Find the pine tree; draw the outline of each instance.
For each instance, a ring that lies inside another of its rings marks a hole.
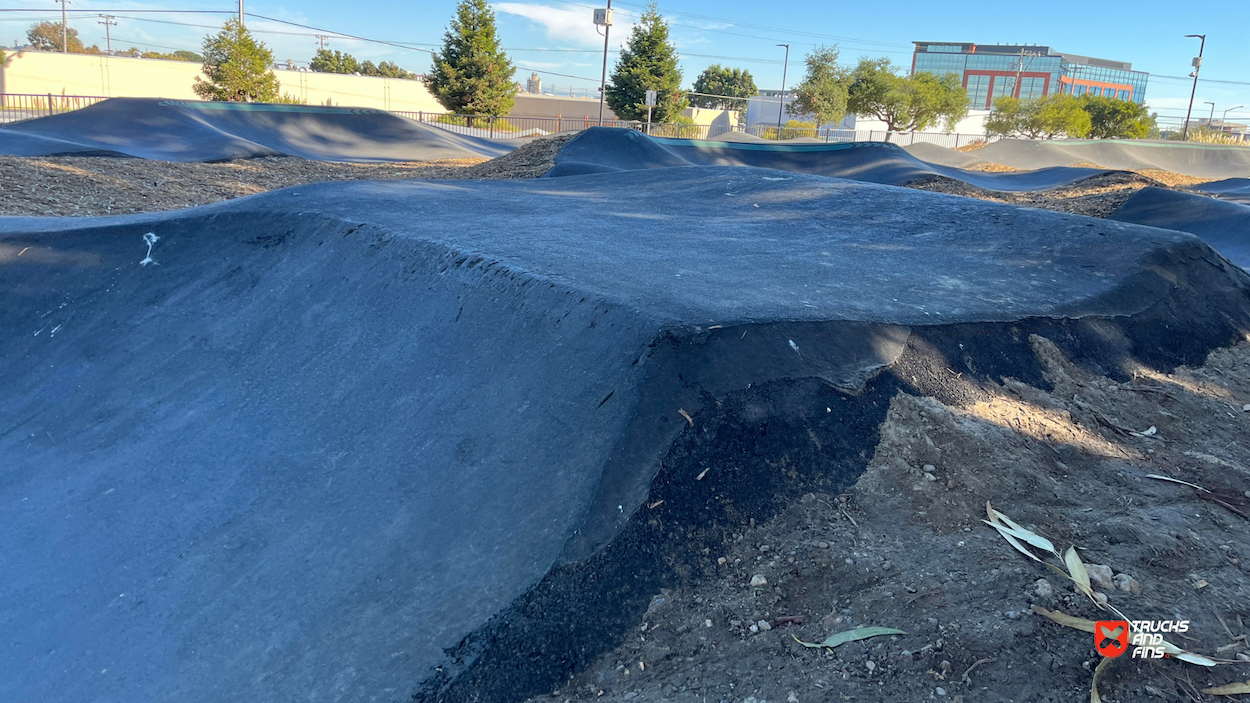
[[[632,29],[627,48],[622,50],[606,91],[606,103],[619,118],[629,120],[647,119],[647,107],[645,99],[647,90],[657,90],[657,105],[652,109],[651,116],[653,122],[663,123],[673,121],[689,105],[679,87],[682,77],[676,49],[669,39],[669,27],[652,1]]]
[[[206,100],[244,102],[297,102],[279,93],[280,88],[276,75],[271,69],[273,53],[262,43],[255,40],[236,17],[226,21],[219,34],[207,36],[203,43],[203,72],[208,80],[196,76],[193,88],[195,93]]]
[[[497,37],[494,13],[484,0],[460,0],[456,15],[445,34],[442,49],[434,54],[432,71],[426,79],[427,86],[435,97],[448,111],[459,114],[506,116],[513,108],[518,87],[513,80],[515,68],[501,48]]]

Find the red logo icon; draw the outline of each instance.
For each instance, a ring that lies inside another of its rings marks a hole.
[[[1094,632],[1094,642],[1096,650],[1103,656],[1109,658],[1114,658],[1123,654],[1128,650],[1129,636],[1129,622],[1122,620],[1096,621]]]

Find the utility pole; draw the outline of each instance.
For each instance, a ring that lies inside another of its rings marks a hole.
[[[239,22],[241,27],[245,26],[244,0],[239,0],[238,4],[239,6],[238,14],[239,18]]]
[[[115,17],[111,15],[99,15],[103,19],[98,23],[105,26],[106,32],[106,40],[107,54],[111,56],[112,55],[111,44],[111,38],[110,27],[116,25]]]
[[[606,10],[594,9],[594,25],[604,27],[604,46],[600,93],[598,126],[603,126],[604,109],[606,94],[606,74],[608,59],[610,27],[613,21],[613,15],[611,7],[611,0],[608,0]]]
[[[62,7],[62,53],[68,53],[67,34],[67,11],[66,6],[69,0],[60,0]]]
[[[324,51],[326,47],[329,37],[328,35],[314,35],[319,47],[319,50]]]
[[[1203,53],[1205,46],[1205,34],[1185,35],[1186,38],[1201,38],[1199,55],[1193,60],[1192,64],[1194,68],[1192,75],[1194,81],[1186,117],[1183,128],[1182,141],[1187,140],[1187,135],[1194,98],[1196,94],[1196,87],[1201,66]]]
[[[788,53],[790,46],[789,44],[777,44],[776,46],[785,47],[785,57],[783,63],[783,79],[781,89],[778,122],[778,134],[777,138],[781,140],[782,118],[782,114],[784,110],[785,102],[784,103],[785,94],[786,74],[788,67]]]

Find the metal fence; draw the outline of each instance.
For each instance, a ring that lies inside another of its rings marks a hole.
[[[611,119],[604,121],[604,126],[630,128],[658,137],[693,139],[715,139],[736,133],[771,140],[801,139],[826,143],[866,141],[890,142],[904,146],[923,142],[956,149],[977,142],[995,141],[999,138],[982,135],[914,132],[896,133],[881,131],[802,128],[759,125],[740,127],[721,125],[657,124]],[[449,113],[393,111],[396,114],[460,134],[494,139],[529,138],[562,132],[579,131],[599,124],[597,117],[533,117],[519,116],[497,117],[461,115]]]
[[[566,117],[510,116],[503,117],[460,115],[449,113],[398,111],[391,111],[395,114],[459,134],[494,139],[527,138],[572,131],[580,131],[599,124],[597,116]],[[612,118],[604,120],[604,126],[623,127],[632,124]]]
[[[821,129],[759,125],[740,127],[720,125],[652,124],[611,118],[604,121],[604,126],[630,128],[659,137],[695,139],[717,139],[736,133],[771,140],[801,139],[826,143],[865,141],[887,141],[904,146],[924,142],[955,149],[979,141],[994,141],[999,138],[980,135],[913,132],[907,133],[892,133],[880,131]],[[564,117],[513,116],[501,117],[465,115],[434,112],[391,111],[392,113],[455,133],[491,139],[531,138],[563,132],[577,132],[600,124],[596,116]],[[101,96],[70,96],[22,94],[0,94],[0,124],[32,119],[76,110],[109,99]]]
[[[69,112],[106,100],[107,98],[99,96],[71,96],[48,94],[43,95],[25,94],[0,94],[0,124],[15,122]]]

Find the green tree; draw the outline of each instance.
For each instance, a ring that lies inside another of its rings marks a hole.
[[[988,135],[1019,136],[1030,138],[1054,138],[1062,135],[1075,138],[1086,137],[1090,130],[1090,118],[1078,99],[1066,94],[1056,94],[1047,96],[1022,100],[1008,95],[996,99],[985,126]]]
[[[793,100],[785,109],[791,116],[815,115],[817,126],[840,122],[847,113],[848,101],[848,73],[838,65],[839,50],[836,45],[832,47],[819,46],[805,57],[806,70],[803,80],[792,90]]]
[[[1155,124],[1154,120],[1149,114],[1145,106],[1133,102],[1086,94],[1080,97],[1081,107],[1088,113],[1091,120],[1090,136],[1094,138],[1121,138],[1140,139],[1147,138]]]
[[[169,55],[170,59],[192,62],[203,63],[204,59],[203,55],[192,51],[182,50],[178,50]]]
[[[442,49],[433,55],[433,66],[425,84],[443,107],[454,113],[480,115],[506,115],[513,109],[518,88],[512,79],[516,69],[500,46],[496,31],[495,15],[484,0],[460,0],[456,15],[445,34]]]
[[[940,77],[931,73],[919,72],[905,76],[900,75],[889,59],[873,59],[863,58],[852,72],[848,92],[848,110],[855,114],[873,116],[887,124],[887,129],[892,132],[922,130],[942,124],[948,133],[967,115],[970,102],[958,74],[948,73]]]
[[[663,19],[655,3],[651,1],[633,27],[625,49],[621,52],[604,95],[606,103],[618,117],[627,120],[639,120],[647,118],[648,110],[645,99],[647,90],[657,90],[656,104],[651,111],[652,122],[673,122],[689,104],[680,90],[682,73],[679,67],[676,48],[670,40],[668,23]]]
[[[193,88],[195,93],[206,100],[244,102],[298,102],[288,96],[280,95],[277,77],[271,69],[273,54],[263,43],[255,41],[248,30],[235,18],[227,20],[219,33],[205,37],[202,47],[204,56],[202,71],[208,80],[195,76]]]
[[[44,21],[31,26],[27,33],[27,38],[31,45],[41,51],[62,51],[62,26],[60,22]],[[76,29],[69,27],[65,32],[68,53],[84,53],[85,49]]]
[[[747,99],[758,94],[758,89],[749,71],[726,68],[717,63],[705,69],[694,82],[693,91],[704,95],[691,95],[690,103],[697,107],[713,109],[736,110],[744,110],[747,106]]]
[[[317,72],[343,74],[352,74],[360,71],[360,65],[352,55],[337,50],[319,49],[308,66],[312,71]]]

